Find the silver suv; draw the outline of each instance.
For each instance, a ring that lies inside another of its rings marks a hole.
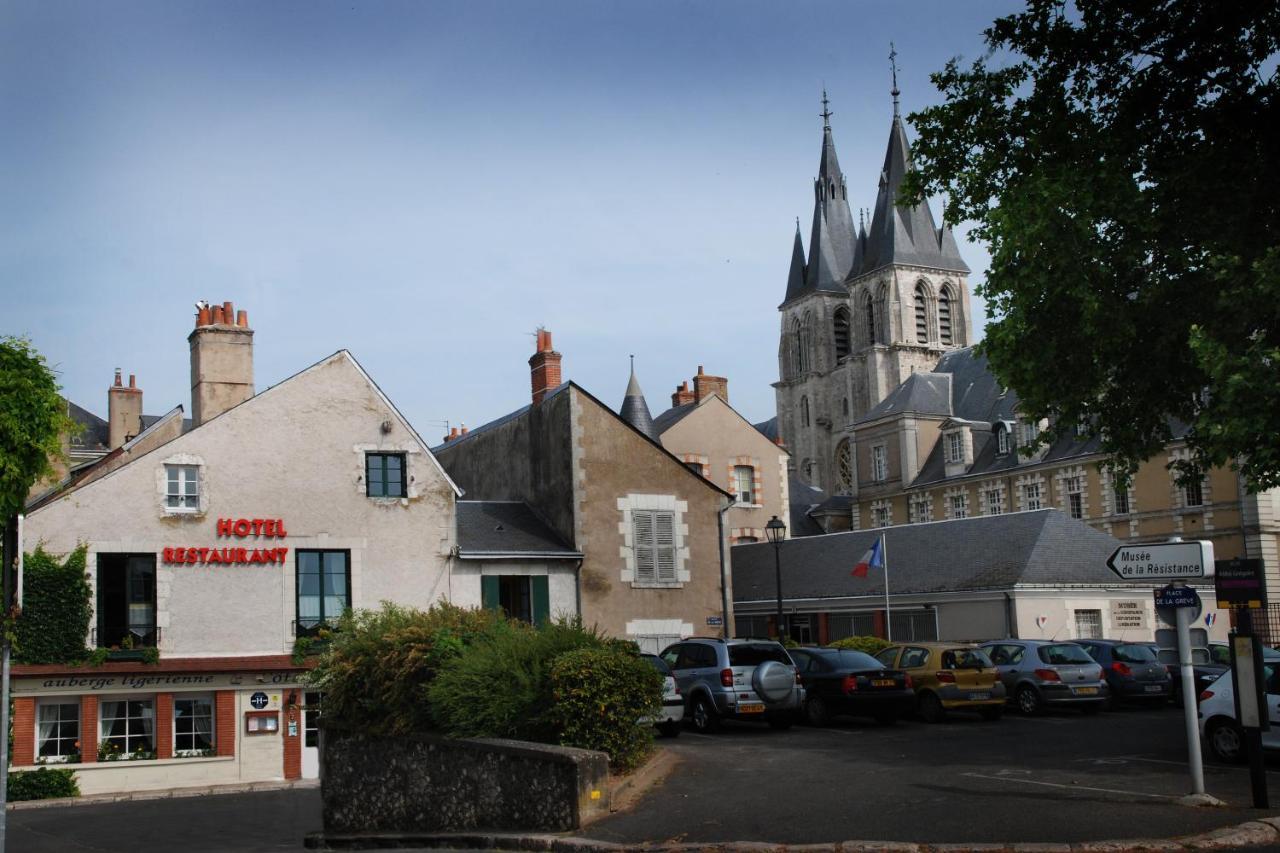
[[[780,644],[771,640],[704,638],[689,638],[666,648],[660,655],[672,670],[686,703],[685,719],[699,732],[715,731],[722,719],[764,720],[777,729],[789,728],[803,705],[804,694],[792,659]]]

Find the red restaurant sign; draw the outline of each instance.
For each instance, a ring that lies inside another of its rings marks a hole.
[[[162,562],[171,564],[284,564],[289,549],[285,547],[262,548],[258,547],[171,547],[162,549]],[[216,525],[217,536],[228,538],[269,538],[282,539],[288,536],[282,519],[242,519],[218,518]]]

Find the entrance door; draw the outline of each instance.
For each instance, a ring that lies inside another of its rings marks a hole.
[[[301,759],[301,774],[303,779],[312,779],[319,778],[320,769],[319,750],[319,724],[321,694],[317,692],[306,692],[304,696],[303,723],[303,732],[304,738]]]

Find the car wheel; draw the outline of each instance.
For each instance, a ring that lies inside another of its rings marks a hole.
[[[1220,760],[1227,763],[1238,763],[1243,760],[1244,755],[1242,731],[1233,721],[1224,719],[1217,719],[1210,722],[1206,728],[1206,736],[1211,752]]]
[[[937,695],[928,691],[919,697],[919,713],[926,722],[933,723],[942,722],[946,717],[946,711]]]
[[[1003,714],[1003,707],[983,707],[979,712],[981,717],[985,720],[992,721],[996,721],[1001,719]]]
[[[1037,714],[1041,709],[1041,701],[1038,693],[1034,688],[1029,685],[1024,685],[1019,687],[1015,695],[1015,699],[1018,710],[1024,715],[1029,716]]]
[[[830,713],[825,701],[819,696],[813,695],[808,698],[805,705],[805,719],[808,724],[815,726],[822,726],[827,724],[830,719]]]
[[[682,727],[680,722],[676,721],[666,721],[657,726],[660,733],[665,737],[674,738],[679,736]]]
[[[776,730],[788,730],[793,726],[794,719],[789,715],[770,717],[767,721],[770,727]]]
[[[710,701],[704,696],[699,696],[694,699],[690,715],[690,721],[694,730],[704,734],[716,731],[719,727],[720,720]]]

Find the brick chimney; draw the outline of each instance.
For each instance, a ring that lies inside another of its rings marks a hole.
[[[705,374],[702,365],[699,365],[697,374],[694,378],[694,396],[696,403],[712,395],[718,396],[726,403],[730,402],[727,387],[728,383],[727,378]]]
[[[235,311],[230,301],[209,307],[201,302],[194,331],[189,335],[192,391],[192,426],[198,426],[253,396],[253,332],[248,326],[247,311]]]
[[[552,348],[552,336],[550,331],[540,328],[537,332],[537,350],[529,360],[531,375],[532,401],[535,406],[542,402],[545,396],[561,384],[561,354]]]
[[[677,387],[671,398],[672,402],[672,407],[676,407],[695,402],[695,397],[694,392],[689,389],[687,380]]]
[[[113,383],[108,392],[108,418],[109,448],[113,450],[120,447],[141,431],[141,423],[143,400],[142,390],[136,387],[136,376],[130,373],[128,387],[123,387],[120,367],[116,368]]]

